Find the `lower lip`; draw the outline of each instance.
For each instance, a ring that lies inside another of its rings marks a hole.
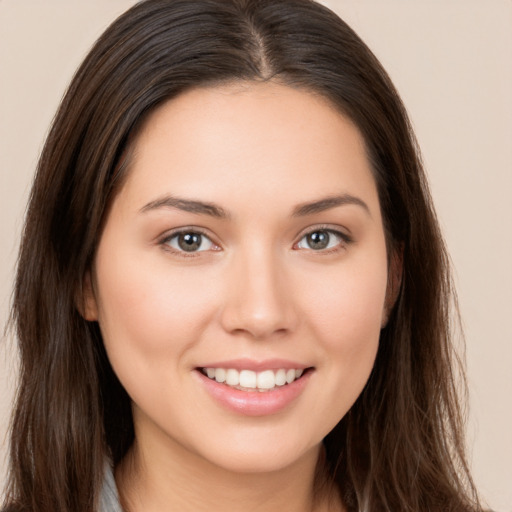
[[[308,382],[312,372],[311,370],[307,371],[302,377],[287,385],[276,387],[271,390],[262,392],[258,391],[243,391],[218,382],[205,376],[200,370],[196,371],[204,387],[211,397],[223,407],[235,413],[247,416],[264,416],[278,413],[286,408],[300,396]]]

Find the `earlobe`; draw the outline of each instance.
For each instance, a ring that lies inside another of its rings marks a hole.
[[[398,298],[402,280],[403,268],[403,247],[399,247],[394,249],[390,259],[388,274],[388,278],[385,302],[384,305],[384,309],[382,317],[381,328],[386,327],[391,312]]]
[[[77,301],[77,307],[82,317],[88,321],[98,321],[98,308],[90,271],[88,271],[84,277],[81,294]]]

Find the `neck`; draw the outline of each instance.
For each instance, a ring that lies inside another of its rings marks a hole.
[[[135,442],[131,450],[116,470],[116,479],[123,508],[126,512],[163,512],[175,510],[201,512],[205,511],[212,512],[231,510],[248,510],[256,512],[274,512],[291,509],[295,512],[314,512],[341,511],[341,506],[335,492],[323,485],[320,493],[314,484],[323,460],[320,447],[315,447],[290,466],[272,472],[245,473],[233,472],[219,467],[190,452],[184,446],[173,447],[172,453],[160,450],[155,453],[139,442]]]

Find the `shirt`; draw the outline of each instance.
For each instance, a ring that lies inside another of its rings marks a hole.
[[[120,504],[119,497],[112,469],[110,463],[106,463],[102,490],[101,491],[98,512],[123,512]]]

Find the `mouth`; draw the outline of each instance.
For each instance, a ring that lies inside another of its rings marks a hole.
[[[277,359],[258,362],[244,359],[213,363],[194,368],[203,389],[217,404],[233,413],[248,416],[264,416],[276,414],[286,410],[298,401],[307,388],[312,376],[315,372],[315,367],[307,367],[299,363]]]
[[[198,368],[199,371],[208,378],[218,383],[237,390],[249,392],[267,392],[287,386],[298,380],[303,378],[313,368],[299,368],[295,369],[291,368],[272,369],[268,369],[261,371],[255,371],[247,369],[219,368],[208,367],[206,368]]]

